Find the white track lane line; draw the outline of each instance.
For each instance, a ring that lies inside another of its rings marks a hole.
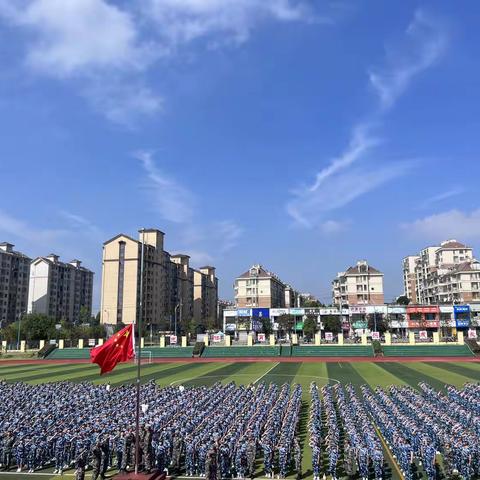
[[[271,371],[277,366],[278,366],[280,362],[278,362],[274,365],[258,378],[252,383],[256,384],[257,383],[263,378]]]

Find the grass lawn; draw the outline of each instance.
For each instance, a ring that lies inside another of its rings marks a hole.
[[[307,427],[309,399],[309,385],[314,380],[319,386],[329,383],[350,383],[357,387],[363,384],[385,387],[392,384],[417,386],[418,382],[425,381],[437,389],[442,389],[446,383],[461,386],[466,382],[480,382],[480,363],[444,362],[412,362],[406,363],[394,362],[378,363],[360,362],[356,363],[288,362],[237,363],[233,360],[227,363],[193,363],[177,362],[157,364],[146,364],[142,366],[142,381],[154,380],[161,386],[176,384],[188,386],[211,385],[218,381],[225,382],[233,381],[239,384],[247,384],[255,382],[300,384],[303,389],[303,403],[300,428],[301,439],[303,447],[304,478],[311,478],[311,453],[308,443]],[[35,384],[68,380],[74,382],[90,381],[96,384],[109,383],[115,386],[134,381],[137,368],[132,364],[121,364],[112,372],[100,378],[98,366],[89,364],[64,364],[4,365],[0,363],[0,379],[9,382],[20,381]],[[51,471],[46,471],[39,474],[0,473],[0,479],[23,480],[29,477],[47,480],[60,477],[52,475]],[[391,472],[390,478],[395,479],[401,478],[396,471],[396,467],[392,459],[386,454]],[[67,471],[64,478],[73,478],[73,471]],[[87,479],[91,475],[87,472]]]

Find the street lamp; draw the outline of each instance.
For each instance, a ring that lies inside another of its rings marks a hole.
[[[22,316],[25,312],[23,311],[19,313],[18,329],[17,338],[17,350],[20,350],[20,340],[21,322]]]
[[[177,312],[179,308],[180,310],[183,305],[182,301],[181,301],[175,306],[174,319],[175,324],[174,327],[175,335],[177,335]]]

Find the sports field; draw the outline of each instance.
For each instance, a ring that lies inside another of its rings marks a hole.
[[[353,384],[356,388],[363,384],[385,387],[393,384],[417,387],[419,381],[425,381],[436,389],[442,389],[446,383],[461,387],[465,382],[480,382],[480,362],[384,362],[380,363],[364,362],[280,362],[238,363],[233,361],[211,363],[179,362],[146,364],[142,366],[142,378],[144,382],[154,380],[161,386],[176,384],[185,386],[212,385],[216,382],[235,382],[239,384],[247,384],[261,382],[281,384],[286,383],[302,385],[304,399],[301,418],[301,432],[303,447],[304,478],[311,478],[311,454],[306,433],[308,417],[309,385],[314,380],[319,386],[329,383]],[[84,363],[76,364],[57,364],[45,363],[5,365],[0,363],[0,379],[9,382],[24,382],[34,384],[63,381],[105,383],[117,386],[133,381],[136,373],[136,366],[132,364],[121,364],[111,373],[100,377],[98,366]],[[46,471],[39,474],[0,473],[0,477],[11,480],[32,477],[47,479],[57,477]],[[387,455],[391,469],[391,478],[401,478],[397,472],[395,462]],[[73,475],[73,471],[66,471],[65,476]]]

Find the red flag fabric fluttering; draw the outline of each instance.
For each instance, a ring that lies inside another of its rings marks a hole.
[[[117,364],[123,362],[133,359],[135,355],[134,350],[134,344],[133,325],[128,325],[108,339],[103,345],[90,349],[90,356],[91,362],[99,365],[101,369],[101,374],[107,373],[114,369]]]

